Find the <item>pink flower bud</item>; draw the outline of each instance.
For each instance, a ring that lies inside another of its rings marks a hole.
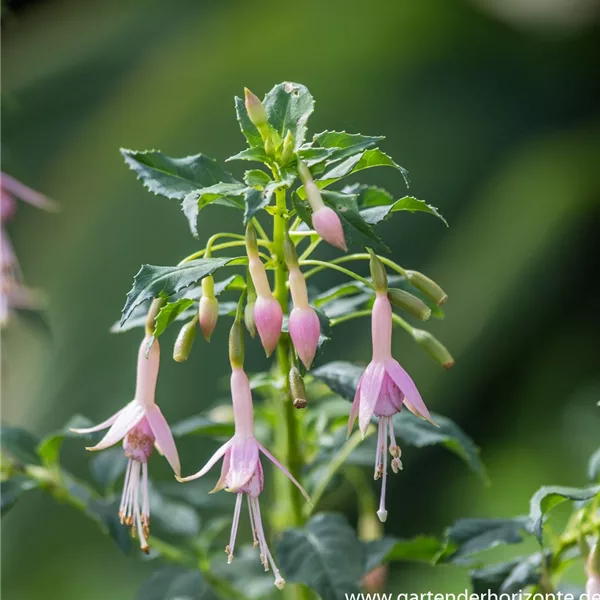
[[[297,353],[300,359],[307,369],[309,369],[314,359],[318,344],[320,333],[320,326],[319,319],[314,309],[309,306],[305,308],[294,308],[291,312],[289,319],[289,333]]]
[[[278,301],[272,296],[259,296],[254,307],[254,318],[257,330],[267,357],[271,355],[278,343],[281,332],[282,322],[283,316],[281,307]]]
[[[259,128],[267,124],[267,115],[264,106],[258,97],[247,88],[245,88],[245,104],[248,115],[252,123]]]
[[[202,331],[203,335],[207,342],[209,342],[218,320],[219,308],[218,300],[214,296],[212,297],[202,296],[200,300],[198,318],[199,316],[199,324]]]
[[[341,222],[339,217],[333,209],[327,206],[323,206],[312,213],[312,220],[313,226],[317,233],[328,243],[344,251],[348,251]]]

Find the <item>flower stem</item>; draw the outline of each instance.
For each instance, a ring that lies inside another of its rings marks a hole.
[[[373,288],[372,283],[365,278],[357,274],[352,271],[332,262],[328,262],[317,260],[300,260],[300,266],[316,265],[316,268],[304,274],[305,279],[307,279],[312,275],[326,268],[336,270],[345,274],[352,278],[361,282],[369,288]]]
[[[330,326],[334,326],[340,324],[344,322],[358,318],[367,316],[371,316],[373,310],[369,309],[365,309],[363,310],[357,311],[349,313],[340,317],[334,318],[330,320]]]
[[[357,254],[345,255],[329,262],[336,265],[347,262],[358,260],[369,260],[371,256],[367,253],[355,253]],[[402,267],[390,259],[378,255],[379,260],[384,264],[403,276],[406,276],[406,270]],[[305,276],[307,278],[323,270],[326,267],[322,266],[311,270],[306,273]]]

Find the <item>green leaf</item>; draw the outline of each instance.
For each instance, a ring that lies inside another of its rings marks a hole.
[[[110,536],[116,543],[124,554],[129,555],[133,546],[129,528],[121,524],[118,515],[119,507],[115,501],[93,498],[91,498],[86,501],[86,514],[98,523],[102,530]],[[73,486],[71,486],[71,493],[74,492]]]
[[[246,190],[244,195],[245,207],[243,223],[245,227],[256,213],[270,204],[273,194],[272,190],[268,188],[264,190],[260,190],[254,187],[248,187]]]
[[[21,496],[26,492],[30,490],[35,489],[38,485],[36,481],[24,475],[18,475],[0,483],[0,497],[1,515],[4,516],[14,505]]]
[[[253,169],[245,172],[244,177],[244,182],[249,186],[256,186],[262,189],[263,188],[273,181],[271,177],[266,172],[259,169]]]
[[[482,518],[471,518],[459,519],[447,532],[447,547],[444,558],[453,562],[463,562],[464,558],[503,544],[516,544],[523,541],[523,532],[527,532],[529,521],[528,517],[516,517],[507,519],[499,518],[486,519]]]
[[[369,542],[365,544],[366,563],[365,572],[368,572],[383,563],[393,561],[409,561],[424,562],[432,564],[443,549],[443,545],[440,540],[434,537],[421,535],[411,539],[399,539],[391,537],[385,537],[379,540]]]
[[[544,486],[537,491],[532,497],[530,503],[530,515],[532,531],[536,536],[540,544],[543,545],[543,525],[544,517],[551,509],[567,500],[580,501],[587,501],[594,497],[600,493],[600,486],[596,486],[585,488],[576,488],[556,486]]]
[[[254,162],[268,163],[269,160],[265,152],[263,146],[259,147],[253,147],[242,151],[226,159],[225,163],[236,160],[242,160]]]
[[[234,433],[233,423],[220,423],[213,421],[204,415],[200,414],[188,418],[173,425],[171,429],[174,437],[182,437],[188,435],[202,435],[218,437],[231,437]]]
[[[591,481],[596,481],[600,476],[600,447],[590,458],[588,465],[588,476]]]
[[[8,453],[21,463],[39,465],[40,459],[36,451],[37,446],[39,442],[38,438],[24,429],[17,427],[6,426],[2,425],[0,432],[0,441],[2,446],[2,450]]]
[[[360,153],[376,144],[384,139],[384,136],[365,136],[361,134],[351,134],[344,132],[328,131],[324,131],[314,135],[313,139],[315,143],[324,148],[332,151],[331,160],[340,160],[354,155]]]
[[[306,144],[298,150],[298,156],[308,167],[312,167],[325,161],[326,160],[331,158],[338,149],[336,148],[323,148],[315,147],[309,144]]]
[[[155,324],[153,333],[153,337],[156,338],[160,337],[168,327],[171,324],[185,311],[192,307],[195,303],[194,299],[186,298],[181,298],[173,302],[169,302],[162,306],[155,319]]]
[[[219,258],[205,258],[193,260],[176,266],[166,266],[144,265],[135,276],[133,286],[127,295],[126,303],[122,311],[121,326],[125,323],[137,306],[146,301],[159,297],[168,297],[196,283],[206,276],[225,266],[236,259],[231,257],[223,257]]]
[[[359,379],[364,371],[364,368],[345,361],[335,361],[323,365],[313,370],[312,375],[324,383],[334,392],[346,400],[353,401]]]
[[[112,490],[117,481],[124,473],[127,466],[128,459],[124,454],[122,447],[113,447],[94,454],[89,463],[90,470],[95,481],[106,491]]]
[[[148,190],[156,194],[176,199],[183,200],[186,195],[197,190],[223,183],[239,183],[213,159],[203,154],[199,154],[180,158],[171,158],[158,151],[137,151],[121,148],[121,152],[127,165],[132,169]]]
[[[176,566],[168,566],[154,572],[141,588],[137,596],[137,600],[220,600],[213,591],[200,571]]]
[[[170,498],[160,491],[154,485],[150,484],[149,489],[150,502],[153,521],[164,531],[170,534],[189,537],[197,535],[200,529],[200,521],[198,516],[194,509],[186,503]]]
[[[295,149],[299,148],[304,142],[306,134],[306,124],[314,109],[314,100],[308,89],[301,84],[290,82],[284,82],[275,86],[265,97],[263,103],[267,113],[269,123],[280,135],[283,140],[289,130],[294,135]]]
[[[235,108],[238,122],[242,133],[246,139],[251,150],[255,148],[260,150],[264,156],[265,160],[259,159],[262,162],[266,162],[266,155],[264,153],[264,146],[262,138],[256,126],[251,122],[245,106],[244,100],[238,97],[235,97]],[[226,160],[232,160],[237,157],[232,157]]]
[[[80,415],[75,415],[59,430],[45,437],[37,446],[36,450],[44,465],[49,466],[56,465],[59,461],[60,450],[65,439],[68,438],[82,438],[82,436],[71,431],[70,428],[85,428],[93,425],[90,420]]]
[[[359,581],[364,571],[364,550],[353,530],[342,515],[321,513],[311,519],[303,529],[291,529],[284,532],[283,537],[276,547],[282,573],[288,581],[301,583],[311,588],[325,600],[346,600],[346,594],[359,593]]]
[[[52,337],[52,331],[45,312],[41,310],[22,308],[13,308],[14,311],[18,318],[22,320],[34,328],[37,332],[49,337]]]
[[[521,591],[528,586],[539,583],[541,575],[542,553],[537,553],[527,557],[523,557],[471,571],[472,593],[481,594],[492,592],[497,594],[504,593],[508,594]]]

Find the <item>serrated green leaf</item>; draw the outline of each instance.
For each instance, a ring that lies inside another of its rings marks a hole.
[[[153,334],[154,338],[160,337],[168,327],[171,324],[185,311],[192,307],[195,303],[194,299],[186,298],[181,298],[173,302],[169,302],[162,306],[155,319],[155,324]]]
[[[281,570],[287,581],[301,583],[311,588],[326,600],[345,600],[348,594],[359,592],[359,581],[364,571],[364,548],[357,538],[355,532],[341,514],[323,513],[312,518],[303,529],[290,529],[284,532],[283,537],[277,545],[277,553]]]
[[[254,169],[250,170],[247,170],[244,175],[244,182],[249,186],[256,186],[262,189],[270,183],[272,182],[272,178],[266,172],[259,169]]]
[[[202,414],[190,417],[178,422],[171,427],[174,437],[181,437],[189,435],[202,435],[218,437],[231,437],[234,433],[234,428],[232,423],[219,423],[214,421]]]
[[[591,481],[597,480],[600,476],[600,447],[590,458],[588,465],[588,476]]]
[[[175,266],[166,266],[144,265],[135,276],[133,286],[127,295],[127,300],[122,311],[121,326],[125,323],[137,306],[146,301],[159,297],[168,297],[196,283],[206,276],[212,274],[217,270],[236,260],[236,258],[227,257],[219,258],[203,258],[194,260]]]
[[[391,213],[401,211],[407,211],[412,213],[419,212],[423,212],[434,215],[444,222],[448,228],[448,224],[444,217],[438,212],[437,208],[411,196],[406,196],[387,206],[382,205],[364,209],[359,212],[366,222],[370,224],[376,224],[389,217]]]
[[[38,485],[36,481],[24,475],[18,475],[0,483],[0,497],[1,515],[4,516],[15,504],[24,493],[38,487]]]
[[[202,188],[206,188],[223,182],[230,183],[239,183],[213,159],[203,154],[199,154],[180,158],[171,158],[158,151],[135,151],[122,148],[121,152],[127,165],[133,170],[148,190],[156,194],[176,199],[183,200],[187,194]]]
[[[290,82],[284,82],[275,86],[265,97],[263,101],[267,114],[269,124],[278,132],[283,140],[289,130],[294,137],[295,149],[299,148],[304,142],[306,134],[307,122],[314,109],[314,100],[308,89],[301,84]]]
[[[381,564],[392,561],[408,561],[433,563],[443,548],[443,545],[439,539],[429,536],[418,536],[411,539],[399,539],[391,537],[385,537],[379,540],[366,543],[365,548],[366,562],[365,571],[368,572]]]
[[[497,594],[504,593],[508,594],[521,591],[528,586],[539,583],[541,575],[542,553],[537,553],[526,557],[522,557],[480,569],[471,571],[472,591],[477,594],[483,594],[492,592]]]
[[[137,596],[137,600],[219,600],[219,598],[213,591],[200,571],[176,566],[168,566],[154,572],[141,588]]]
[[[60,450],[65,439],[68,438],[81,438],[81,434],[72,433],[71,428],[84,428],[92,426],[92,422],[88,419],[80,415],[74,415],[61,429],[46,436],[38,445],[36,450],[44,465],[49,466],[56,465],[59,461]]]
[[[600,486],[594,486],[586,488],[577,488],[557,486],[544,486],[537,491],[532,497],[530,503],[530,516],[532,530],[541,545],[543,545],[543,527],[544,517],[551,509],[567,500],[580,501],[585,501],[594,497],[600,493]]]
[[[37,465],[41,464],[40,459],[36,451],[39,439],[31,433],[22,428],[2,425],[0,432],[0,440],[3,452],[6,452],[23,464],[32,464]]]
[[[266,154],[263,147],[254,147],[246,149],[226,159],[225,163],[236,160],[242,160],[254,162],[260,162],[266,164],[270,161]]]
[[[330,160],[338,160],[346,158],[362,152],[367,149],[375,146],[378,142],[383,140],[385,136],[365,136],[361,134],[352,134],[344,132],[328,131],[324,131],[314,135],[312,140],[320,146],[327,149],[333,150],[333,155]]]
[[[105,490],[112,490],[113,486],[124,473],[127,466],[128,459],[124,454],[122,447],[113,447],[94,454],[89,463],[90,470],[95,481]]]
[[[338,149],[336,148],[323,148],[305,144],[305,145],[298,150],[298,157],[309,167],[313,167],[331,158]]]
[[[253,187],[250,187],[246,189],[244,196],[245,208],[243,222],[245,227],[256,214],[256,213],[270,204],[273,194],[272,190],[267,189],[265,190],[259,190]]]
[[[444,559],[453,562],[464,562],[466,558],[476,553],[484,551],[499,545],[519,543],[523,541],[523,533],[528,531],[529,517],[516,517],[507,519],[501,518],[471,518],[459,519],[448,530],[446,534],[448,542],[448,546]]]
[[[235,106],[237,118],[241,131],[248,143],[251,149],[255,148],[260,149],[265,158],[265,161],[260,162],[266,162],[266,156],[264,153],[264,147],[262,138],[259,131],[249,118],[244,101],[239,97],[235,97]],[[236,157],[232,157],[226,160],[233,160]]]

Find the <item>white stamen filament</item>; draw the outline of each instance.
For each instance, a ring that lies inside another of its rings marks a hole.
[[[119,511],[119,516],[122,524],[124,524],[126,516],[126,509],[128,502],[129,486],[128,488],[130,478],[132,463],[130,459],[127,465],[123,488],[122,496]]]
[[[377,514],[381,522],[385,522],[387,518],[387,512],[385,508],[386,485],[387,481],[387,419],[391,419],[388,417],[380,417],[380,426],[383,422],[383,432],[382,463],[383,474],[379,509]]]
[[[228,564],[232,564],[231,563],[233,559],[234,550],[238,527],[243,497],[243,493],[238,493],[237,495],[235,507],[229,544],[226,549],[228,556]]]
[[[248,496],[248,500],[252,505],[254,513],[254,520],[256,524],[258,537],[261,548],[261,553],[265,558],[263,564],[265,566],[265,570],[268,570],[269,563],[275,576],[275,585],[281,590],[285,584],[285,580],[281,576],[266,542],[261,516],[259,502],[257,497]]]
[[[259,542],[257,538],[256,528],[253,515],[252,505],[250,501],[250,498],[248,498],[248,503],[250,522],[253,538],[253,547],[259,546]]]
[[[383,438],[386,434],[383,421],[384,418],[380,418],[378,425],[378,431],[377,444],[375,464],[374,479],[376,480],[381,477],[381,459],[383,443]]]
[[[149,505],[147,464],[134,460],[130,459],[127,467],[119,512],[121,523],[131,527],[133,536],[139,538],[141,549],[146,553],[149,549],[147,539],[149,535],[149,522],[150,512]],[[142,499],[140,512],[140,484],[141,482],[141,493]],[[140,482],[140,470],[142,473],[142,481]]]

